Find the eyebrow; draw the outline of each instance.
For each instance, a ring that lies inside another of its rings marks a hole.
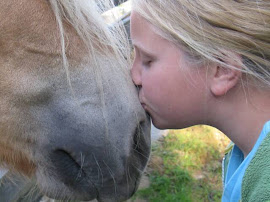
[[[154,57],[152,53],[146,49],[141,46],[137,44],[132,44],[133,46],[145,55],[149,57]]]

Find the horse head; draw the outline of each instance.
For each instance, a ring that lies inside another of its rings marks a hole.
[[[135,192],[142,172],[146,165],[150,153],[149,120],[139,102],[137,92],[129,74],[129,53],[128,42],[121,26],[117,25],[109,28],[102,19],[100,5],[106,5],[104,0],[97,7],[94,0],[5,0],[0,2],[0,160],[1,166],[29,177],[36,179],[36,184],[43,194],[55,199],[90,200],[96,198],[102,201],[115,201],[127,199]]]

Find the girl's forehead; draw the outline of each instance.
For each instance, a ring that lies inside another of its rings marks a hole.
[[[137,13],[133,11],[131,14],[131,36],[132,38],[135,33],[136,35],[136,36],[142,32],[146,32],[146,30],[150,28],[150,23],[149,23],[141,16]]]
[[[145,51],[145,53],[147,49],[153,49],[154,47],[164,45],[164,43],[165,43],[169,42],[163,38],[155,31],[155,27],[146,20],[141,16],[135,12],[133,12],[131,16],[131,39],[134,46],[139,47],[146,49]]]

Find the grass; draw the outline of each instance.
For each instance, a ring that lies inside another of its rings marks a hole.
[[[221,178],[222,172],[221,161],[222,163],[223,152],[229,141],[223,134],[214,128],[202,125],[180,130],[171,130],[168,135],[152,147],[152,156],[147,171],[150,181],[150,187],[138,191],[132,199],[144,199],[150,202],[164,202],[185,201],[189,202],[194,201],[221,201],[222,189],[222,182]]]

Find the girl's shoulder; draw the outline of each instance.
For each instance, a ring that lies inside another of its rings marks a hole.
[[[268,131],[266,136],[260,145],[256,153],[255,154],[246,170],[242,183],[242,193],[241,193],[243,202],[244,201],[265,201],[270,200],[270,131]]]

